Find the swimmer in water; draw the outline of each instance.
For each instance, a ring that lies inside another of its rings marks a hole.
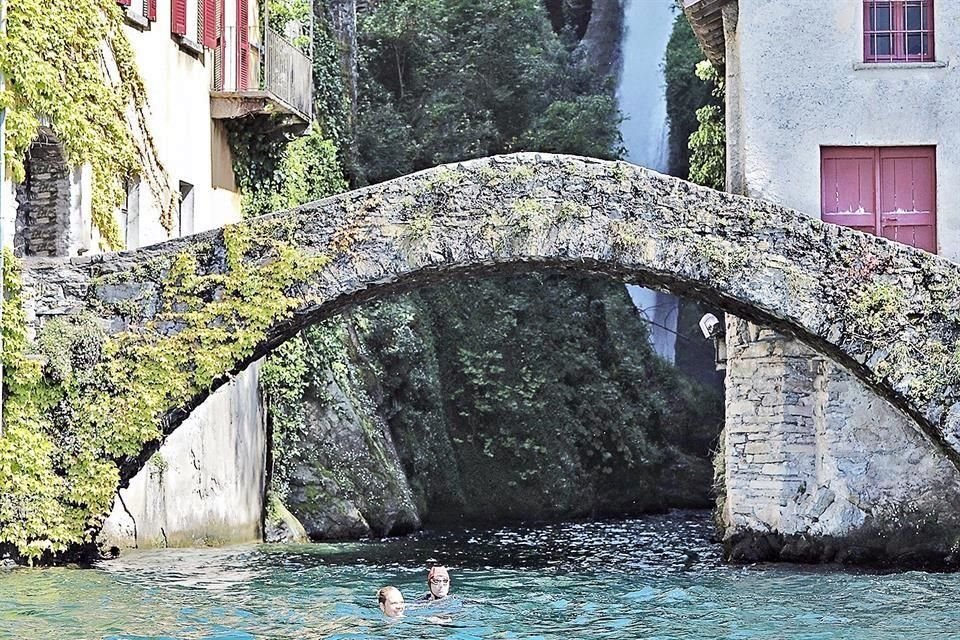
[[[379,606],[384,615],[389,618],[396,618],[404,616],[405,604],[404,599],[399,589],[393,586],[387,586],[378,590],[377,595]]]
[[[428,592],[419,598],[419,601],[424,602],[442,600],[448,596],[451,584],[448,570],[442,566],[434,566],[429,570],[427,578]]]

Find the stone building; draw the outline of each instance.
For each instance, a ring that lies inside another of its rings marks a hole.
[[[739,0],[682,0],[683,9],[707,57],[723,72],[726,94],[727,190],[788,206],[814,216],[960,260],[960,194],[950,183],[960,170],[960,105],[955,98],[960,94],[960,3],[946,0]],[[828,560],[842,555],[828,540],[877,535],[902,536],[909,524],[946,546],[944,527],[957,529],[958,471],[916,433],[912,423],[834,364],[793,340],[735,318],[727,318],[727,411],[723,446],[732,453],[722,474],[726,494],[719,515],[731,555],[742,558],[773,556]],[[894,557],[902,550],[886,549]]]
[[[133,249],[241,220],[241,197],[233,171],[233,156],[227,131],[266,126],[305,131],[312,113],[312,60],[262,21],[256,0],[119,0],[124,16],[126,36],[132,46],[148,99],[141,118],[130,109],[128,123],[140,149],[149,136],[152,151],[144,162],[143,176],[125,176],[126,201],[115,213],[125,248]],[[134,546],[251,540],[261,536],[266,445],[265,420],[255,364],[199,407],[120,495],[105,528],[105,540],[118,546]],[[25,157],[26,179],[20,184],[4,183],[0,205],[1,242],[26,260],[50,256],[90,256],[103,250],[91,217],[91,168],[69,166],[53,125],[42,128]],[[105,81],[114,79],[108,58]]]

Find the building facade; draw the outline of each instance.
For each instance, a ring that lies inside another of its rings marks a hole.
[[[960,260],[960,193],[951,186],[960,169],[960,102],[960,3],[943,0],[833,0],[815,3],[799,0],[682,0],[683,8],[708,58],[723,71],[726,92],[727,190],[785,205],[828,222],[847,226]],[[960,479],[956,470],[895,408],[877,398],[839,366],[785,336],[735,318],[727,318],[727,412],[722,447],[732,453],[722,474],[727,496],[719,514],[731,555],[746,558],[777,554],[802,559],[832,559],[842,552],[828,540],[901,535],[910,526],[944,542],[958,522]]]
[[[312,109],[312,60],[284,36],[266,25],[256,0],[118,0],[124,14],[124,28],[146,90],[146,107],[136,112],[131,106],[126,118],[138,147],[150,146],[142,176],[125,176],[126,200],[115,214],[125,248],[132,249],[214,228],[241,220],[241,196],[233,172],[233,159],[227,132],[268,122],[285,131],[306,129]],[[262,528],[266,437],[265,414],[258,382],[259,364],[255,364],[198,407],[116,500],[114,511],[104,527],[103,542],[114,547],[233,542],[258,539]],[[20,184],[5,183],[2,200],[3,244],[25,260],[50,256],[89,256],[103,250],[91,216],[92,187],[89,167],[69,167],[53,126],[43,128],[25,158],[26,179]],[[107,59],[105,82],[115,72]]]

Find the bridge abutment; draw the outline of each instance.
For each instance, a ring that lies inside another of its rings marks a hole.
[[[266,415],[259,379],[262,361],[258,361],[236,376],[199,405],[131,480],[128,486],[119,490],[113,509],[96,540],[104,549],[115,547],[119,549],[219,545],[262,540],[267,446]]]
[[[916,429],[915,423],[863,385],[838,364],[773,330],[727,315],[727,414],[722,442],[725,494],[719,517],[727,556],[738,561],[784,560],[806,562],[830,561],[887,564],[957,563],[954,555],[960,536],[960,473],[951,461]]]

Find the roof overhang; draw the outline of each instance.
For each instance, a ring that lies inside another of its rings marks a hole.
[[[725,51],[724,32],[722,13],[722,7],[730,0],[682,0],[683,10],[706,56],[714,66],[719,67],[724,64]]]

